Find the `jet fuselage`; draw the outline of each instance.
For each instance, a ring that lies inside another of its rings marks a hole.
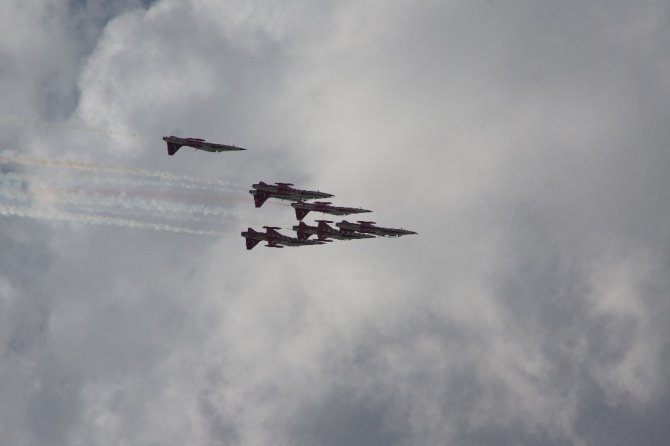
[[[259,208],[269,198],[273,197],[279,199],[291,201],[299,201],[313,199],[317,199],[333,197],[332,194],[316,191],[304,190],[293,188],[291,183],[277,183],[273,185],[268,184],[261,181],[261,182],[252,185],[252,189],[248,192],[254,196],[255,207]]]
[[[374,222],[359,221],[358,223],[351,223],[345,220],[335,224],[336,226],[345,232],[356,232],[368,234],[373,234],[377,236],[396,237],[412,234],[417,234],[416,232],[399,228],[388,228],[375,226]]]
[[[208,142],[200,138],[182,138],[174,136],[167,136],[162,138],[167,143],[168,153],[169,155],[173,155],[183,146],[191,147],[197,150],[202,150],[210,152],[237,151],[246,150],[246,149],[232,145],[227,145]]]
[[[302,201],[290,204],[295,210],[296,218],[301,221],[310,211],[319,212],[334,215],[345,215],[371,212],[370,210],[359,208],[333,206],[328,202],[319,202],[309,203]]]

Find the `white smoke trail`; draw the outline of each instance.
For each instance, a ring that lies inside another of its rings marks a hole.
[[[221,232],[197,228],[167,224],[166,221],[192,222],[201,225],[220,224],[221,220],[241,213],[231,208],[205,202],[210,199],[229,200],[230,192],[211,191],[207,194],[181,191],[182,184],[171,184],[170,188],[161,172],[153,172],[119,166],[100,166],[95,164],[32,158],[6,152],[0,152],[4,158],[0,157],[0,162],[29,164],[34,162],[40,166],[53,167],[70,167],[82,170],[78,175],[60,175],[53,171],[22,171],[0,172],[0,215],[76,222],[90,224],[100,224],[207,235],[221,235]],[[134,171],[152,173],[139,178],[116,174],[120,172],[131,172],[134,176]],[[177,185],[181,190],[175,191]]]
[[[216,205],[198,202],[199,195],[176,195],[168,190],[151,190],[128,187],[130,184],[110,184],[99,177],[87,178],[67,177],[65,182],[54,182],[52,178],[37,177],[21,172],[7,172],[0,175],[0,198],[29,202],[33,200],[48,199],[53,205],[66,205],[82,210],[110,213],[143,213],[153,217],[168,217],[172,219],[199,221],[209,218],[220,218],[250,212]],[[96,185],[102,182],[108,189],[92,189],[90,185]]]
[[[226,209],[209,209],[203,205],[192,205],[147,199],[128,199],[123,192],[112,196],[100,196],[93,194],[56,190],[44,185],[26,183],[22,177],[11,175],[15,178],[5,178],[5,175],[0,175],[0,215],[27,217],[46,220],[56,220],[77,222],[91,224],[100,224],[198,234],[217,235],[222,233],[215,231],[209,231],[178,226],[152,221],[146,221],[146,218],[155,219],[188,220],[200,223],[209,217],[229,216],[230,211]]]
[[[99,172],[78,172],[77,176],[67,175],[60,175],[52,171],[47,175],[40,175],[34,172],[29,173],[20,171],[0,173],[0,181],[11,180],[17,182],[31,183],[48,181],[51,186],[66,189],[107,190],[111,192],[123,193],[125,191],[140,193],[149,190],[151,194],[158,196],[170,196],[170,200],[195,201],[205,201],[218,200],[219,202],[237,198],[234,193],[228,191],[214,190],[182,191],[181,185],[157,179],[151,179],[103,174]],[[174,191],[177,187],[180,191]]]
[[[36,166],[83,170],[98,172],[104,172],[131,175],[146,178],[158,179],[170,182],[174,182],[185,188],[225,191],[231,191],[232,184],[218,180],[207,180],[187,175],[168,172],[142,169],[128,166],[118,165],[112,165],[65,160],[57,160],[24,155],[11,151],[2,151],[0,154],[0,164],[36,165]],[[237,188],[233,190],[241,190],[243,189]]]
[[[55,191],[54,200],[80,208],[96,208],[110,212],[117,212],[121,210],[130,211],[141,211],[153,216],[160,215],[169,215],[175,218],[181,218],[196,221],[201,221],[203,217],[224,217],[236,214],[229,209],[215,206],[200,204],[191,204],[174,201],[152,198],[133,197],[124,192],[109,194],[92,193],[81,190],[77,191]]]
[[[121,227],[155,230],[199,235],[218,236],[226,235],[225,233],[217,231],[199,230],[159,223],[148,222],[108,216],[66,212],[53,209],[42,209],[8,205],[0,203],[0,215],[30,218],[41,220],[56,221],[63,221],[95,225],[107,225]]]

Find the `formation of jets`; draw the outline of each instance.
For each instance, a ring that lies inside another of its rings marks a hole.
[[[317,226],[311,226],[302,221],[310,211],[339,216],[372,212],[368,209],[338,206],[333,206],[331,202],[320,201],[308,202],[308,200],[318,200],[330,198],[335,195],[318,191],[306,190],[294,188],[292,183],[280,183],[268,184],[262,181],[251,186],[249,193],[253,196],[255,208],[259,208],[270,198],[291,201],[299,224],[291,228],[297,233],[297,237],[288,236],[278,232],[279,227],[269,226],[263,226],[265,232],[255,230],[250,227],[240,235],[245,238],[247,250],[252,250],[259,242],[265,242],[267,247],[277,248],[313,245],[321,245],[334,240],[345,240],[364,239],[380,237],[396,237],[417,233],[413,231],[402,229],[376,226],[373,221],[359,221],[352,223],[345,220],[335,223],[336,228],[328,224],[333,221],[323,220],[316,220]],[[227,145],[208,142],[200,138],[182,138],[174,136],[167,136],[162,138],[167,144],[168,155],[173,155],[183,146],[211,152],[234,151],[247,150],[233,145]],[[312,235],[316,236],[315,240],[309,239]]]
[[[370,210],[360,208],[333,206],[331,202],[316,201],[307,203],[308,200],[333,197],[332,194],[317,191],[297,189],[290,183],[275,183],[271,185],[261,181],[252,185],[251,193],[257,209],[269,198],[292,201],[291,205],[294,209],[299,224],[291,228],[297,233],[297,237],[290,237],[277,232],[278,227],[266,227],[266,234],[256,231],[250,228],[240,234],[246,239],[247,250],[251,249],[261,241],[267,241],[267,247],[296,246],[302,246],[308,244],[322,244],[336,240],[349,240],[382,237],[395,237],[411,234],[416,234],[416,232],[403,229],[379,227],[375,226],[374,222],[362,221],[351,223],[345,220],[335,224],[337,228],[328,225],[333,221],[323,220],[316,220],[317,226],[311,226],[302,221],[309,212],[317,212],[334,215],[346,215],[371,212]],[[316,235],[316,240],[309,239],[312,235]]]

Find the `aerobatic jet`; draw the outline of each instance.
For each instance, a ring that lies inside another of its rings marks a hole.
[[[320,199],[332,197],[334,196],[331,194],[325,193],[318,191],[314,191],[295,189],[292,183],[275,183],[274,186],[261,181],[258,183],[252,185],[252,190],[249,191],[254,197],[255,208],[259,208],[268,198],[272,197],[285,200],[298,201],[313,199]]]
[[[346,233],[359,232],[357,233],[373,234],[377,236],[394,237],[411,234],[417,234],[416,232],[403,229],[391,228],[387,228],[375,226],[375,222],[369,221],[359,221],[356,223],[351,223],[345,220],[335,224],[342,231]]]
[[[345,215],[372,212],[369,210],[358,208],[332,206],[330,202],[317,201],[313,203],[309,203],[302,201],[290,204],[295,209],[296,219],[301,220],[311,211],[319,212],[334,215]]]
[[[188,146],[198,150],[202,150],[211,152],[234,151],[246,150],[246,149],[232,145],[227,145],[208,142],[201,138],[182,138],[174,136],[167,136],[162,138],[167,144],[168,154],[172,156],[183,146]]]
[[[266,247],[281,248],[285,246],[292,246],[317,245],[324,244],[324,241],[308,240],[303,240],[296,238],[287,236],[279,233],[276,229],[281,229],[278,227],[263,226],[267,231],[264,233],[256,231],[250,228],[240,234],[246,239],[246,246],[247,250],[251,250],[255,246],[262,241],[267,242]]]
[[[349,240],[356,239],[375,238],[374,235],[352,232],[346,233],[327,224],[333,222],[325,220],[315,220],[318,222],[318,226],[311,226],[301,221],[298,226],[293,226],[293,230],[297,232],[298,239],[304,240],[308,239],[311,235],[316,235],[319,241],[324,241],[328,239]]]

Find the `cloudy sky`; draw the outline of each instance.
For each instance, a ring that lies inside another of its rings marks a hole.
[[[308,0],[3,0],[0,13],[0,203],[0,444],[31,445],[665,445],[670,435],[670,157],[670,5],[664,0],[627,1],[346,0],[320,2]],[[292,209],[270,202],[257,211],[245,189],[257,180],[290,182],[336,194],[336,204],[367,207],[378,224],[416,229],[418,236],[334,243],[328,246],[246,251],[239,231],[267,224],[291,227]],[[168,158],[161,135],[199,136],[249,148],[247,152],[213,154],[185,149]],[[189,234],[204,229],[215,235]]]

